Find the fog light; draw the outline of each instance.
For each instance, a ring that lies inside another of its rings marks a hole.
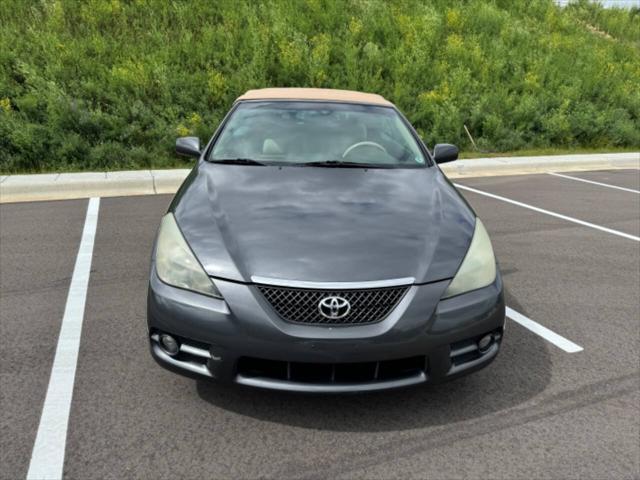
[[[478,343],[478,348],[480,352],[481,353],[485,353],[490,348],[493,343],[493,335],[491,334],[487,334],[480,339]]]
[[[180,347],[178,341],[170,335],[166,334],[162,334],[160,338],[160,345],[163,351],[169,355],[174,356],[179,353]]]

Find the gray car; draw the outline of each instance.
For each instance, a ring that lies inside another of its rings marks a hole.
[[[439,144],[430,153],[405,118],[391,103],[378,95],[338,90],[308,89],[253,89],[239,98],[204,149],[195,137],[178,138],[177,153],[199,157],[196,165],[178,191],[160,225],[153,252],[148,295],[148,322],[151,353],[159,364],[179,373],[256,387],[290,391],[332,393],[373,391],[447,380],[486,366],[496,357],[502,340],[505,316],[502,281],[487,232],[480,220],[435,164],[457,159],[458,150],[453,145]]]

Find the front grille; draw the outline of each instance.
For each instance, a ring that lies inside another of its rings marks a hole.
[[[341,363],[308,363],[279,361],[248,357],[240,357],[236,371],[242,376],[291,381],[297,383],[320,384],[353,384],[403,379],[426,371],[426,356],[417,356],[398,359],[375,362]]]
[[[282,319],[289,322],[303,324],[342,325],[361,325],[379,322],[385,318],[399,302],[410,286],[404,286],[374,289],[358,290],[326,290],[306,289],[266,286],[257,286],[262,294]],[[350,304],[350,312],[340,318],[329,318],[321,314],[319,307],[320,301],[333,296],[342,298]]]

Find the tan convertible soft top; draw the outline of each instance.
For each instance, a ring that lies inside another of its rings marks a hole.
[[[370,104],[388,106],[393,106],[393,104],[378,94],[366,93],[354,91],[331,89],[309,88],[266,88],[248,91],[236,99],[236,101],[249,100],[321,100],[349,103]]]

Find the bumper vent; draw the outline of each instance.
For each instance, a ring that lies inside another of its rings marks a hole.
[[[375,323],[384,319],[400,301],[409,288],[409,286],[356,290],[323,290],[265,286],[258,286],[259,290],[282,319],[291,323],[321,325],[359,325]],[[338,298],[338,307],[332,319],[330,304],[323,310],[328,316],[322,314],[320,302],[331,297]]]
[[[414,377],[426,372],[426,358],[421,356],[375,362],[321,364],[277,361],[248,357],[241,357],[238,363],[238,374],[247,378],[259,378],[291,382],[310,385],[357,385],[363,383],[380,382]]]

